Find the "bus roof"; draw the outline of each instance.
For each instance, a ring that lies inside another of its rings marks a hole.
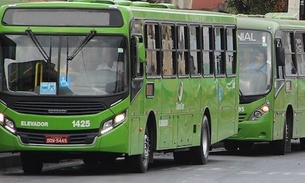
[[[305,27],[305,21],[301,20],[292,20],[276,19],[268,19],[278,23],[280,27],[280,28],[291,29],[304,29]]]
[[[305,21],[303,20],[297,20],[294,13],[268,13],[265,15],[242,15],[244,14],[237,15],[238,28],[244,28],[256,30],[265,30],[270,29],[274,30],[281,29],[304,29],[305,27]]]
[[[261,30],[269,31],[273,30],[274,31],[278,29],[279,27],[279,23],[276,22],[276,21],[260,17],[256,17],[252,16],[251,17],[247,16],[237,16],[237,28],[240,29],[244,29]]]
[[[239,28],[255,29],[262,30],[266,30],[267,27],[274,29],[272,30],[283,29],[289,29],[293,30],[298,29],[304,29],[305,27],[305,21],[303,20],[297,20],[297,15],[294,13],[287,13],[283,12],[285,13],[268,13],[264,15],[248,15],[240,14],[236,16],[237,18],[237,23]],[[248,20],[251,19],[251,21]]]
[[[172,20],[184,22],[195,22],[200,23],[204,22],[209,23],[209,22],[214,23],[226,23],[235,24],[236,22],[235,16],[229,14],[217,12],[207,11],[192,10],[174,9],[172,4],[162,3],[158,5],[154,3],[142,2],[121,1],[101,0],[75,0],[72,2],[64,2],[60,1],[54,2],[41,2],[21,3],[17,3],[14,7],[27,8],[33,7],[36,8],[48,7],[57,8],[69,7],[78,8],[91,8],[95,9],[102,8],[110,8],[119,9],[120,11],[131,19],[133,18],[157,20],[162,21]],[[5,4],[2,8],[2,12],[10,6]]]

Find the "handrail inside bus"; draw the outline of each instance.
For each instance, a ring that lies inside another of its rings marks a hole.
[[[39,63],[36,63],[35,70],[35,84],[34,88],[37,87],[40,82],[42,82],[43,70],[43,66],[41,62],[37,62]],[[39,82],[38,80],[39,77]]]

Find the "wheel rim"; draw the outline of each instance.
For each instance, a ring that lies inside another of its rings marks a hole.
[[[150,143],[149,136],[146,134],[145,133],[144,140],[144,152],[142,157],[143,165],[147,166],[148,164],[149,155],[150,151]]]
[[[288,142],[290,138],[289,139],[290,135],[289,128],[287,123],[286,121],[285,128],[286,132],[286,136],[285,139],[286,137],[286,142]]]

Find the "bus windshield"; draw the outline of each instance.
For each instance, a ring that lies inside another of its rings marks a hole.
[[[270,89],[271,79],[271,37],[269,33],[263,31],[243,30],[238,30],[238,41],[239,51],[238,56],[240,60],[240,89],[243,95],[261,95],[266,93]]]
[[[65,36],[43,35],[35,35],[32,33],[28,35],[1,35],[2,46],[4,51],[1,63],[3,65],[2,72],[5,78],[1,80],[1,91],[13,94],[46,95],[80,95],[99,96],[122,92],[127,88],[126,64],[127,60],[126,45],[126,39],[120,36],[100,36],[88,33],[88,36]]]

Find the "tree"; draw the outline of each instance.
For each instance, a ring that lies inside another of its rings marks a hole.
[[[269,12],[281,12],[285,11],[286,7],[287,0],[226,0],[225,3],[226,9],[229,13],[238,14],[265,14]]]

